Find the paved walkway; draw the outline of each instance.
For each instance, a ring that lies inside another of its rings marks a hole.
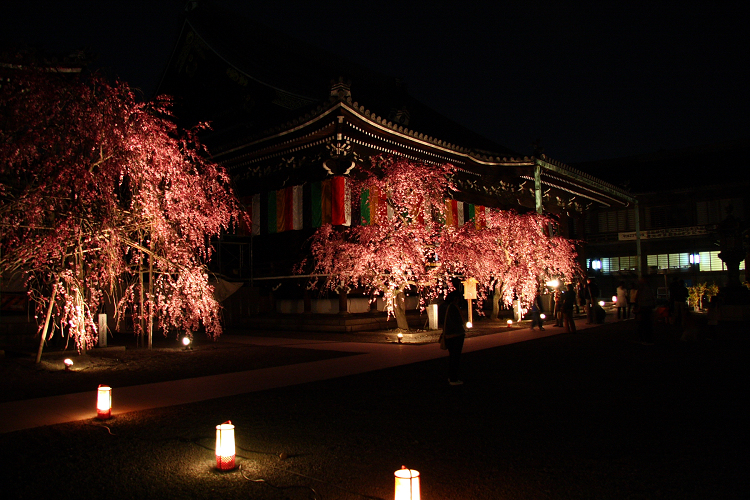
[[[354,352],[360,354],[299,364],[194,378],[124,387],[113,388],[113,415],[183,404],[330,379],[429,360],[446,356],[434,343],[421,345],[326,341],[302,339],[226,335],[226,341],[265,346],[274,346]],[[0,403],[0,433],[87,419],[95,417],[95,392],[87,392]],[[463,353],[486,349],[563,333],[563,328],[548,327],[543,331],[533,331],[528,328],[510,329],[492,325],[494,333],[466,338]],[[577,320],[577,329],[582,330],[595,325],[586,325],[584,320]]]

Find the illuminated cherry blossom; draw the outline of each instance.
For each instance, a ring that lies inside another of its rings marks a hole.
[[[107,295],[115,303],[119,320],[132,316],[136,333],[144,333],[144,318],[152,317],[165,334],[171,329],[193,332],[202,327],[211,338],[220,335],[219,305],[214,299],[205,266],[212,254],[211,239],[230,227],[239,214],[226,171],[208,160],[194,130],[179,130],[171,119],[169,98],[161,98],[149,103],[139,103],[126,83],[110,83],[98,76],[70,77],[31,68],[18,68],[7,72],[0,88],[0,201],[0,271],[24,273],[30,296],[36,303],[41,331],[54,323],[82,349],[90,347],[100,333],[93,318]]]
[[[387,202],[378,205],[377,214],[371,214],[372,224],[355,226],[346,229],[323,226],[311,239],[312,273],[330,276],[323,286],[332,290],[357,288],[382,293],[386,301],[388,314],[395,314],[400,329],[408,329],[403,304],[404,293],[409,290],[419,293],[421,305],[454,287],[455,278],[473,277],[478,280],[481,297],[497,289],[508,307],[517,298],[523,308],[527,307],[536,295],[539,285],[551,277],[571,279],[579,273],[574,243],[560,237],[550,237],[546,231],[552,221],[547,217],[533,213],[526,214],[490,209],[486,214],[486,226],[478,230],[474,221],[468,221],[458,228],[446,223],[446,196],[456,193],[451,180],[455,169],[451,164],[430,165],[399,158],[377,156],[361,178],[353,181],[353,198],[357,199],[363,190],[381,195]],[[299,269],[308,269],[305,261]]]

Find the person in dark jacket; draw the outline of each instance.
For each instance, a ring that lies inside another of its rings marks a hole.
[[[653,345],[654,336],[653,327],[653,310],[656,304],[655,296],[650,286],[645,278],[640,278],[636,296],[636,317],[638,321],[638,333],[642,344],[647,345]]]
[[[543,320],[541,316],[543,312],[541,297],[538,293],[532,304],[530,309],[531,321],[531,330],[534,330],[537,325],[540,331],[544,330],[543,324]]]
[[[443,332],[446,346],[449,353],[449,381],[450,385],[460,385],[464,383],[458,378],[459,374],[459,363],[465,337],[464,320],[459,307],[461,296],[457,290],[449,294],[446,298],[447,308],[446,308]]]
[[[567,287],[567,291],[563,295],[563,303],[562,307],[563,321],[567,333],[576,333],[576,326],[573,317],[573,312],[576,305],[576,293],[574,284],[570,283]]]

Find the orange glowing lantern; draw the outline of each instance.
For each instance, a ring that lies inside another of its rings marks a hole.
[[[420,492],[419,473],[417,470],[407,469],[406,466],[402,466],[402,468],[394,473],[395,479],[395,495],[394,500],[420,500]]]
[[[222,470],[232,470],[235,466],[235,450],[234,425],[231,424],[231,420],[216,426],[216,448],[215,452],[216,456],[217,469]]]
[[[111,417],[111,405],[112,401],[111,396],[111,387],[103,385],[99,385],[97,393],[97,418],[102,419],[107,419]]]

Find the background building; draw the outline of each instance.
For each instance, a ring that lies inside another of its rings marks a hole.
[[[667,284],[675,278],[684,279],[688,286],[704,282],[723,285],[726,280],[726,268],[720,258],[718,226],[730,213],[738,219],[747,222],[750,208],[749,191],[750,183],[744,171],[750,148],[750,140],[737,140],[715,145],[699,146],[673,151],[662,151],[655,154],[580,164],[575,166],[630,190],[638,200],[641,235],[641,266],[652,285],[665,297]],[[589,274],[597,276],[603,287],[603,296],[612,295],[619,281],[634,282],[637,278],[638,262],[635,239],[635,207],[609,208],[596,207],[585,213],[586,264]],[[740,266],[740,278],[745,281],[744,262]]]

